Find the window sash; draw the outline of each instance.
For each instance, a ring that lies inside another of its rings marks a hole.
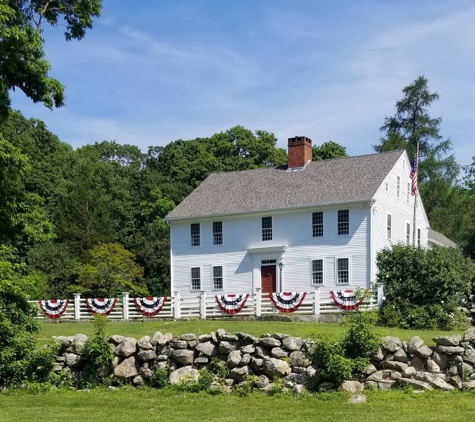
[[[315,212],[313,213],[312,214],[312,221],[313,237],[322,237],[323,235],[323,212]]]
[[[195,268],[191,268],[191,290],[201,290],[201,268],[199,267],[193,267]]]
[[[322,285],[323,283],[323,259],[320,259],[316,260],[312,260],[312,285]]]
[[[195,223],[191,224],[191,246],[200,246],[200,224],[198,223]]]
[[[387,239],[390,240],[391,238],[392,223],[391,219],[391,215],[389,214],[387,214]]]
[[[399,199],[400,195],[400,176],[397,176],[397,196]]]
[[[349,258],[338,258],[337,261],[337,284],[345,284],[345,285],[349,284]]]
[[[262,241],[267,241],[272,240],[272,217],[262,217]]]
[[[223,237],[222,226],[222,222],[213,222],[213,239],[214,245],[218,245],[223,244]]]
[[[406,225],[406,245],[410,245],[411,244],[410,240],[411,236],[411,225],[412,224],[408,223]]]
[[[417,239],[418,247],[422,246],[421,245],[421,230],[419,227],[417,230]]]
[[[349,210],[338,210],[338,235],[345,235],[349,234]]]
[[[410,201],[410,197],[411,185],[408,181],[407,186],[407,202],[409,205]]]
[[[221,266],[217,266],[213,267],[213,289],[216,290],[223,290],[223,285],[224,287],[223,280],[223,267]]]

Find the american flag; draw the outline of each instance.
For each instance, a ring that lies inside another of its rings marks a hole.
[[[416,195],[417,191],[417,179],[418,175],[417,160],[417,155],[414,159],[413,165],[411,171],[410,178],[411,176],[411,193],[413,196]]]

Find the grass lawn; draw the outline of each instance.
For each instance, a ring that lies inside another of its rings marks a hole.
[[[96,389],[89,392],[66,390],[59,390],[33,395],[23,392],[7,394],[0,394],[0,421],[36,421],[60,422],[69,421],[79,422],[86,421],[170,421],[312,421],[339,422],[364,420],[365,422],[400,421],[408,422],[417,421],[475,421],[475,394],[469,393],[432,391],[419,394],[409,391],[366,392],[367,404],[348,404],[349,393],[329,393],[313,396],[278,396],[270,397],[260,393],[255,393],[247,397],[240,397],[235,395],[213,396],[205,394],[181,393],[165,390],[137,389],[123,388],[118,390]]]
[[[187,333],[203,334],[223,328],[230,333],[245,332],[257,336],[267,333],[273,333],[277,332],[306,338],[310,332],[326,335],[337,338],[345,332],[346,328],[339,324],[332,324],[301,322],[248,321],[232,320],[194,320],[190,321],[164,321],[142,322],[112,322],[106,327],[109,335],[117,334],[138,339],[147,335],[151,336],[157,331],[164,333],[170,332],[175,336]],[[41,330],[37,337],[40,342],[48,341],[53,336],[63,335],[68,336],[80,333],[88,335],[93,334],[93,324],[88,322],[80,323],[52,323],[42,324]],[[416,335],[422,338],[426,344],[433,344],[432,337],[455,333],[464,334],[460,332],[432,331],[401,330],[396,328],[376,327],[377,334],[396,336],[403,340],[407,340]]]

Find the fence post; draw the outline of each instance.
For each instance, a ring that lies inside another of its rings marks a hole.
[[[201,319],[206,319],[206,292],[204,289],[202,292],[201,290],[200,301],[200,315]]]
[[[127,292],[123,292],[122,297],[122,303],[123,319],[125,320],[129,320],[129,293]]]
[[[320,315],[320,291],[321,287],[320,286],[316,286],[315,288],[314,297],[314,306],[313,304],[314,315]]]
[[[80,320],[81,316],[80,307],[80,293],[74,293],[74,319],[76,320]]]
[[[174,314],[174,318],[179,320],[180,318],[181,320],[181,296],[179,291],[177,291],[173,293],[175,293],[174,300],[174,309],[173,307]]]
[[[376,284],[377,288],[377,304],[378,308],[381,308],[383,300],[384,288],[384,284],[382,283],[378,283]]]
[[[255,300],[255,311],[256,317],[260,317],[261,315],[261,310],[262,292],[261,294],[262,288],[260,287],[256,287]]]

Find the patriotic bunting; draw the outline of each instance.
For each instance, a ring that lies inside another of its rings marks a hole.
[[[66,310],[69,303],[69,299],[61,300],[51,299],[53,300],[39,300],[39,305],[47,317],[54,319],[60,318]]]
[[[161,310],[165,303],[168,297],[144,297],[142,298],[133,298],[137,308],[139,309],[142,314],[148,317],[151,317],[158,314]]]
[[[116,303],[116,299],[92,298],[86,298],[85,301],[88,307],[94,314],[107,315],[112,311]]]
[[[282,293],[270,293],[269,296],[274,305],[279,311],[287,313],[293,312],[297,310],[301,305],[306,296],[306,292],[284,292]]]
[[[245,305],[248,298],[250,294],[230,294],[228,295],[216,295],[215,297],[218,305],[222,312],[230,314],[235,314],[241,311]]]
[[[341,291],[330,291],[330,294],[334,301],[336,305],[340,308],[344,310],[354,310],[358,308],[366,295],[366,291],[363,295],[359,300],[356,295],[354,290],[343,290]]]

